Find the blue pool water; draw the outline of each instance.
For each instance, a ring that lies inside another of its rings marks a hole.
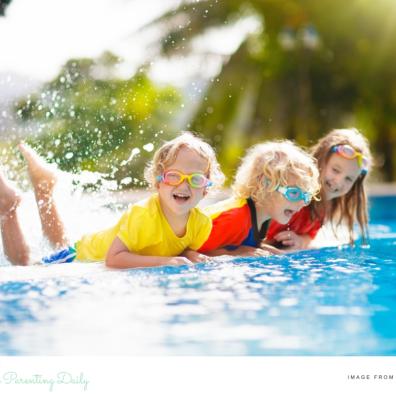
[[[48,267],[19,268],[8,266],[0,266],[0,355],[66,355],[70,354],[177,355],[396,355],[396,214],[391,211],[396,205],[396,197],[385,197],[372,199],[370,232],[372,237],[369,248],[327,248],[262,259],[251,258],[197,265],[193,267],[170,267],[142,270],[112,271],[99,264],[71,264]]]

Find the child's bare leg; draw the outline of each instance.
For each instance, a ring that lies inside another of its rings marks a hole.
[[[12,186],[8,184],[1,172],[0,173],[0,224],[3,243],[4,253],[13,264],[18,265],[27,265],[29,261],[29,249],[21,229],[18,217],[17,208],[21,199],[18,193]]]
[[[64,224],[60,216],[53,198],[53,191],[56,181],[56,177],[53,171],[49,168],[48,164],[37,155],[37,153],[28,146],[24,144],[20,144],[19,149],[27,162],[29,175],[33,186],[43,231],[44,234],[55,247],[60,247],[68,245],[65,233]]]

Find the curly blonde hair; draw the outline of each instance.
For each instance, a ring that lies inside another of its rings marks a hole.
[[[319,178],[319,173],[314,158],[290,141],[274,141],[256,145],[249,149],[237,171],[234,182],[232,186],[235,195],[241,198],[247,198],[251,197],[256,203],[265,203],[269,193],[274,192],[278,186],[283,186],[290,185],[297,186],[316,197],[320,189]]]
[[[145,169],[144,173],[145,179],[151,187],[156,187],[158,184],[157,177],[163,173],[165,169],[175,162],[177,156],[181,148],[187,148],[194,151],[207,161],[207,168],[205,175],[208,179],[212,181],[213,185],[219,187],[224,183],[225,177],[221,170],[214,151],[211,146],[200,138],[196,136],[191,132],[187,131],[183,131],[175,138],[165,143],[155,152],[154,156]]]

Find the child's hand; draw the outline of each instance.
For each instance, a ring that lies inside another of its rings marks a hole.
[[[269,251],[261,248],[255,248],[252,254],[251,254],[252,256],[261,257],[267,257],[273,254]]]
[[[281,250],[269,244],[267,244],[263,242],[260,246],[260,250],[263,250],[271,254],[279,255],[280,254],[284,254],[284,251]]]
[[[310,240],[309,236],[305,235],[299,235],[292,231],[283,231],[274,236],[274,239],[278,242],[282,243],[282,244],[286,249],[291,250],[298,250],[305,249],[308,245]]]
[[[193,250],[188,249],[184,251],[182,255],[194,263],[203,262],[207,262],[211,259],[210,257]]]
[[[172,265],[176,266],[187,265],[192,265],[193,263],[192,261],[185,257],[179,256],[177,257],[172,257],[166,258],[165,262],[164,260],[164,265]]]

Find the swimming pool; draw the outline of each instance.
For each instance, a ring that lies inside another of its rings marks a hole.
[[[369,248],[327,248],[262,259],[252,258],[197,265],[193,267],[167,267],[155,269],[119,271],[108,270],[101,264],[68,264],[49,267],[20,268],[7,266],[0,267],[0,355],[70,355],[74,354],[121,355],[396,355],[396,221],[396,215],[382,209],[395,207],[396,197],[372,198],[371,224],[370,229],[372,240]]]

